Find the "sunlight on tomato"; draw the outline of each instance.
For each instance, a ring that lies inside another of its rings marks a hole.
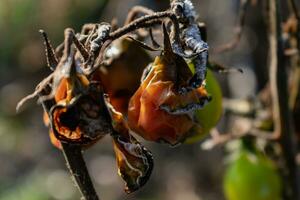
[[[281,180],[274,163],[264,155],[260,153],[255,153],[248,150],[242,150],[234,161],[230,165],[227,170],[225,174],[224,181],[224,192],[227,200],[281,200]]]
[[[222,92],[220,86],[213,73],[209,70],[207,70],[206,81],[206,89],[209,94],[212,98],[212,100],[203,108],[197,111],[196,112],[196,117],[199,122],[201,126],[201,129],[195,132],[195,134],[189,137],[185,142],[187,143],[191,143],[199,141],[201,139],[207,135],[211,129],[215,127],[221,117],[222,113]],[[194,73],[194,67],[192,63],[190,63],[189,66],[192,72]]]

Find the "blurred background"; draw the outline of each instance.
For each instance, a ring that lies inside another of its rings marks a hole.
[[[59,0],[0,0],[0,200],[59,200],[78,199],[79,195],[66,168],[62,153],[50,144],[47,131],[42,122],[42,108],[33,101],[26,103],[18,115],[15,111],[15,106],[20,99],[33,91],[35,87],[50,71],[46,66],[43,42],[37,30],[43,29],[47,32],[54,47],[63,40],[63,30],[67,27],[71,27],[78,31],[83,24],[91,22],[95,23],[102,21],[110,22],[115,16],[121,26],[129,9],[134,5],[144,5],[156,10],[162,10],[168,7],[168,0]],[[88,167],[96,188],[102,199],[117,200],[131,199],[148,200],[220,200],[224,199],[222,191],[222,178],[225,166],[223,162],[224,152],[223,148],[215,148],[210,151],[201,150],[200,143],[171,148],[165,145],[143,142],[153,153],[155,164],[153,174],[147,184],[139,191],[129,195],[123,191],[123,181],[117,174],[117,169],[110,137],[107,137],[85,152]],[[235,50],[221,54],[215,54],[211,51],[210,59],[231,67],[238,67],[244,69],[244,74],[237,73],[225,75],[217,75],[225,97],[246,98],[251,98],[262,88],[267,80],[267,51],[264,16],[260,5],[263,1],[259,1],[258,5],[251,7],[246,19],[246,27],[241,42]],[[233,37],[237,20],[239,0],[222,1],[218,0],[194,0],[195,7],[199,14],[199,20],[207,23],[208,41],[211,50],[229,41]],[[226,131],[225,121],[224,116],[219,125],[220,132]]]

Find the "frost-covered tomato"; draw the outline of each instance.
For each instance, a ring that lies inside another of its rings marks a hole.
[[[130,100],[128,110],[128,120],[130,128],[145,139],[159,142],[163,141],[173,145],[183,141],[188,135],[200,128],[199,124],[194,119],[194,110],[204,106],[210,99],[204,87],[204,86],[189,92],[182,94],[177,93],[179,88],[186,85],[188,81],[192,76],[192,73],[187,64],[183,58],[173,53],[170,43],[168,34],[164,31],[164,50],[161,56],[156,57],[155,61],[146,68],[146,74],[139,88],[135,93]]]

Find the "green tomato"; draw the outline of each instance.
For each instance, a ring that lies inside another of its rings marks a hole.
[[[254,153],[247,150],[242,150],[237,157],[230,165],[225,173],[223,185],[225,195],[227,200],[281,200],[281,180],[274,163],[264,155],[260,153]]]
[[[211,129],[215,127],[221,117],[222,113],[222,92],[220,86],[213,73],[208,69],[207,71],[206,80],[206,89],[208,93],[212,96],[212,100],[200,110],[196,110],[196,118],[199,123],[200,123],[201,127],[200,129],[196,130],[195,129],[195,134],[186,139],[186,143],[192,143],[200,140],[208,134]],[[192,72],[194,73],[194,66],[190,62],[189,66]]]

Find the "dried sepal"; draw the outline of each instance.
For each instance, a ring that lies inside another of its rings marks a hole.
[[[141,41],[131,36],[127,36],[127,38],[138,44],[138,45],[146,50],[151,51],[161,51],[162,49],[154,47],[152,47],[144,42]]]
[[[182,36],[186,46],[194,53],[197,54],[193,59],[194,60],[195,68],[195,73],[189,82],[188,87],[180,89],[182,90],[180,91],[184,93],[186,92],[194,89],[200,87],[203,82],[205,79],[207,66],[208,54],[208,47],[207,43],[202,40],[200,32],[197,24],[192,24],[194,25],[191,25],[182,32]]]
[[[73,31],[72,32],[74,45],[75,45],[78,51],[82,57],[83,58],[83,62],[87,61],[90,55],[88,51],[85,47],[83,43],[79,40],[81,39],[78,39]]]
[[[187,59],[193,59],[195,66],[195,73],[188,83],[188,86],[182,87],[179,91],[183,94],[188,92],[201,86],[204,80],[205,80],[207,64],[208,56],[208,45],[205,41],[206,38],[202,38],[202,34],[200,31],[199,25],[196,20],[197,17],[192,3],[190,0],[173,0],[171,3],[171,7],[181,25],[178,33],[172,33],[172,47],[174,52],[178,55]],[[181,45],[182,42],[185,45]]]
[[[149,28],[149,34],[152,44],[154,47],[155,48],[160,48],[160,46],[157,41],[156,41],[154,37],[152,28]]]
[[[69,28],[67,29],[66,29],[64,33],[65,37],[64,42],[64,47],[63,54],[58,64],[53,73],[53,77],[51,85],[51,91],[49,95],[39,97],[39,101],[45,101],[51,99],[53,99],[57,93],[57,90],[60,85],[62,85],[61,82],[65,80],[69,80],[67,81],[72,82],[76,76],[78,68],[76,68],[74,61],[75,50],[73,46],[72,47],[73,41],[73,30]]]
[[[43,30],[39,30],[39,31],[42,35],[44,39],[45,51],[47,60],[47,64],[50,69],[54,71],[58,63],[57,56],[56,58],[55,52],[51,44],[45,31]]]

